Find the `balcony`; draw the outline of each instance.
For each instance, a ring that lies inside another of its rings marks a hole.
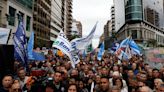
[[[72,9],[67,10],[71,13],[72,13]]]
[[[72,21],[67,21],[68,25],[71,24],[72,24]],[[71,26],[72,25],[70,25],[70,26]]]

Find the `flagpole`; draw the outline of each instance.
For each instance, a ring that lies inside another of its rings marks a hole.
[[[10,28],[9,36],[8,37],[6,45],[7,44],[8,44],[11,34],[11,30]]]

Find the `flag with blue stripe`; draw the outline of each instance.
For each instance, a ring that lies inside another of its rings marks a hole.
[[[119,43],[113,43],[112,46],[111,50],[115,52],[118,47],[119,47]]]
[[[22,21],[20,21],[20,22],[17,29],[16,33],[15,33],[13,38],[14,48],[14,55],[15,57],[18,61],[22,62],[22,63],[26,68],[27,64],[27,46],[26,48],[27,45],[26,36],[24,28]]]
[[[116,51],[120,48],[125,47],[129,44],[130,36],[128,37],[122,41],[118,47],[117,46]]]
[[[141,55],[141,50],[138,45],[134,42],[135,41],[131,39],[130,44],[129,42],[129,46],[134,53],[132,54],[136,54]]]
[[[102,43],[100,47],[100,49],[98,53],[97,58],[99,61],[101,60],[104,52],[104,43]]]
[[[28,58],[29,60],[33,60],[34,59],[33,55],[33,51],[34,41],[34,32],[32,30],[32,32],[27,45]]]

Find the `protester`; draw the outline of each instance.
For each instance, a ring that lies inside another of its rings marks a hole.
[[[128,88],[127,87],[123,87],[123,82],[121,78],[118,78],[113,80],[113,85],[118,87],[120,90],[120,92],[128,92]]]
[[[9,92],[9,91],[12,86],[13,80],[13,76],[12,75],[8,75],[8,74],[4,76],[2,80],[2,87],[0,88],[0,92]]]
[[[110,83],[108,77],[104,77],[106,76],[100,78],[102,79],[99,81],[101,81],[100,88],[100,92],[110,92]]]
[[[153,92],[152,89],[147,86],[144,86],[140,88],[139,91],[140,92]]]
[[[68,88],[66,92],[79,92],[76,84],[72,84],[68,85]],[[59,92],[58,90],[57,92]]]
[[[157,91],[157,90],[162,83],[163,85],[163,83],[162,79],[157,78],[155,79],[154,80],[154,87],[153,91]]]
[[[21,88],[20,83],[13,83],[9,92],[23,92]]]
[[[29,77],[27,75],[26,77],[26,72],[24,68],[22,67],[20,68],[19,68],[17,72],[18,74],[17,73],[18,77],[17,77],[20,83],[21,88],[23,88],[27,82],[27,81]]]
[[[156,92],[164,92],[164,84],[161,84],[158,88]]]
[[[105,53],[103,56],[101,61],[98,61],[96,57],[97,53],[89,53],[83,59],[82,55],[79,55],[81,60],[78,64],[76,64],[75,68],[72,68],[71,63],[66,55],[62,56],[60,56],[56,54],[51,53],[51,51],[49,51],[47,56],[45,53],[46,59],[43,61],[32,61],[28,62],[28,70],[30,71],[26,71],[26,67],[22,66],[22,63],[17,61],[15,63],[15,67],[13,71],[17,71],[18,72],[13,74],[15,75],[10,75],[6,74],[1,81],[2,81],[2,84],[0,88],[0,92],[14,92],[14,90],[20,92],[18,91],[35,92],[92,92],[147,92],[152,92],[152,90],[158,92],[163,92],[163,90],[164,68],[158,70],[158,69],[151,67],[148,63],[144,64],[144,60],[143,57],[137,55],[133,55],[131,59],[127,60],[122,60],[116,57],[116,55],[109,53]]]
[[[84,83],[82,80],[79,80],[78,83],[79,92],[89,92]]]
[[[110,92],[121,92],[121,91],[118,86],[114,86],[112,87]]]

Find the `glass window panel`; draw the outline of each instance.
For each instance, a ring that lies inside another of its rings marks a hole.
[[[26,21],[26,31],[30,31],[30,25],[31,17],[27,16]]]
[[[12,26],[16,25],[15,24],[15,17],[16,9],[12,8],[14,7],[9,6],[9,15],[8,24]]]

